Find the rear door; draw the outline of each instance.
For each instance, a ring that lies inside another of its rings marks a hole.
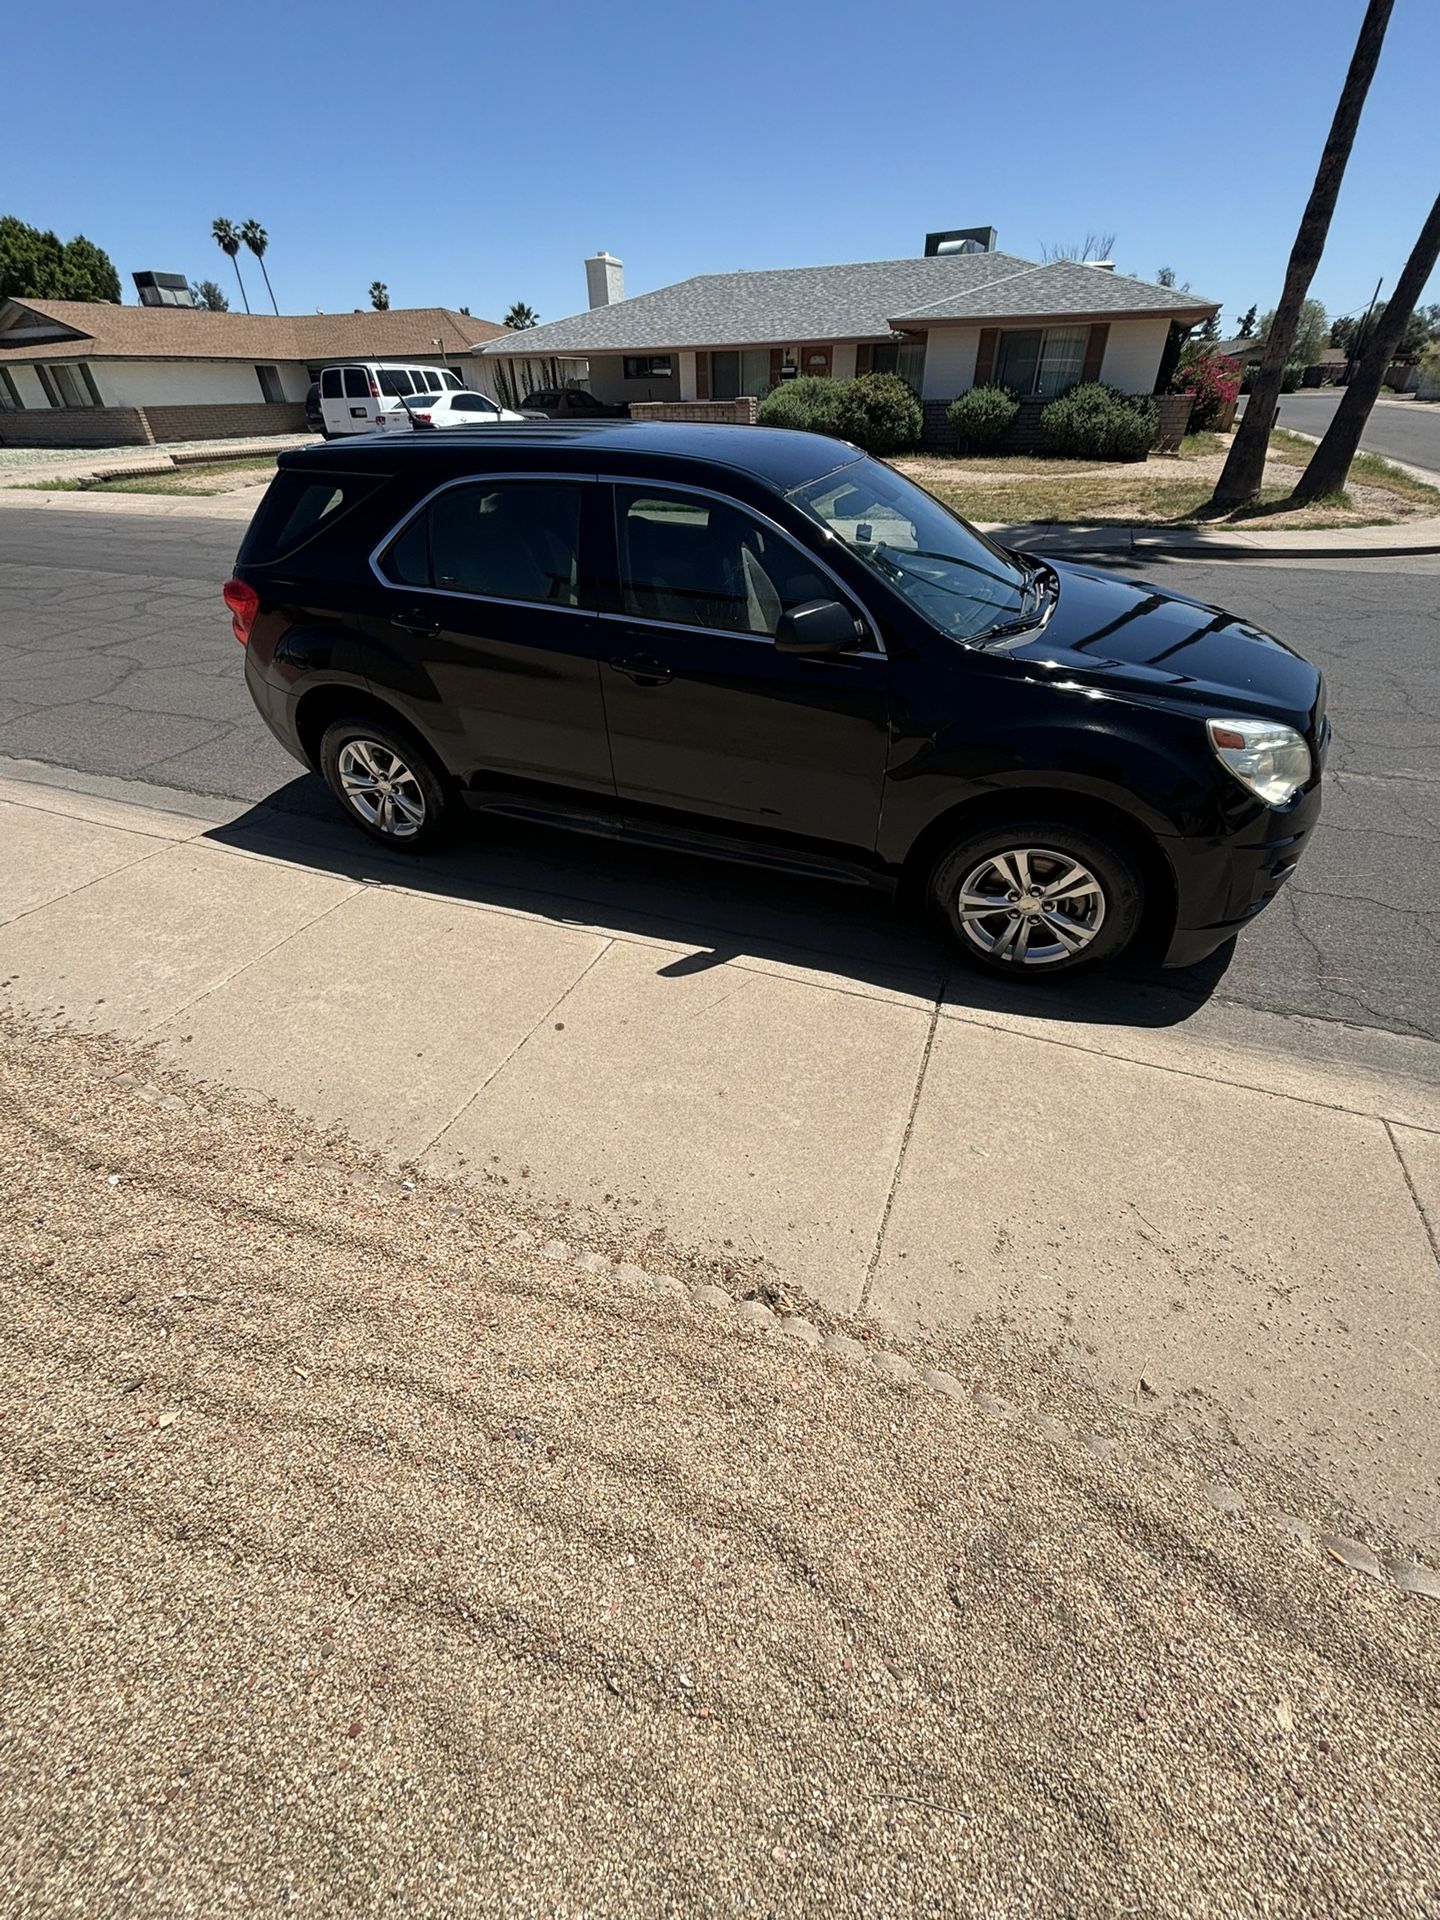
[[[384,587],[384,615],[367,623],[372,681],[385,696],[398,699],[468,785],[495,795],[540,795],[553,801],[566,788],[581,795],[614,798],[598,658],[608,638],[594,610],[592,552],[603,533],[604,491],[585,476],[496,475],[469,479],[440,488],[399,527],[373,562]]]
[[[849,597],[822,565],[765,516],[715,494],[663,484],[626,483],[613,488],[619,611],[607,614],[604,685],[617,794],[630,803],[730,821],[750,832],[796,836],[871,851],[876,843],[887,750],[888,666],[872,633],[854,654],[816,660],[778,652],[772,638],[782,610],[808,601]]]
[[[371,393],[371,377],[363,365],[323,369],[321,383],[321,407],[324,424],[330,435],[341,435],[366,432],[372,428],[378,405]]]

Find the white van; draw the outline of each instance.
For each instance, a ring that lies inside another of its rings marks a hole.
[[[323,368],[319,381],[322,430],[326,438],[375,431],[381,424],[380,415],[412,395],[464,389],[461,379],[449,369],[400,363],[356,363]]]

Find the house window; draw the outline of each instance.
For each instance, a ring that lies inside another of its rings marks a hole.
[[[0,368],[0,410],[23,410],[23,404],[13,378],[7,369]]]
[[[922,388],[924,374],[925,340],[876,342],[871,349],[871,371],[896,374],[919,395]]]
[[[278,368],[273,365],[256,365],[255,369],[264,400],[268,404],[283,404],[286,399]]]
[[[1012,330],[1001,333],[994,374],[995,383],[1010,389],[1019,397],[1053,397],[1079,382],[1089,336],[1089,326]]]
[[[672,373],[672,356],[667,355],[623,355],[623,377],[628,380],[634,379],[669,378]]]
[[[37,366],[36,370],[51,406],[62,408],[85,408],[98,403],[98,397],[85,369],[77,370],[67,365],[54,365],[48,368]]]

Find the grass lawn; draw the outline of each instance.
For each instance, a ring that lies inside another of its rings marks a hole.
[[[1305,508],[1287,508],[1286,500],[1315,447],[1299,436],[1279,430],[1272,435],[1259,504],[1221,517],[1205,512],[1232,436],[1206,432],[1185,437],[1178,454],[1159,454],[1135,463],[1087,463],[1034,456],[954,457],[919,456],[896,463],[968,519],[989,524],[1053,523],[1260,526],[1274,528],[1385,524],[1440,512],[1440,488],[1425,485],[1373,453],[1356,456],[1345,491]]]
[[[268,482],[277,468],[274,456],[250,459],[222,460],[192,464],[125,477],[88,480],[51,478],[23,482],[14,490],[213,496]]]

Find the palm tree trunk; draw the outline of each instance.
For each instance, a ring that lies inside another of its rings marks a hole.
[[[268,279],[268,272],[265,267],[263,255],[257,255],[268,294],[272,301],[272,306],[278,318],[278,305]]]
[[[238,256],[232,255],[232,263],[234,267],[247,314],[251,312],[238,263]]]
[[[1244,413],[1210,504],[1225,511],[1251,503],[1259,496],[1266,451],[1285,366],[1293,344],[1302,306],[1322,253],[1331,219],[1394,0],[1369,0],[1337,108],[1289,259],[1283,289]]]
[[[1358,447],[1360,437],[1382,384],[1385,372],[1397,348],[1420,295],[1440,256],[1440,201],[1437,197],[1379,322],[1352,373],[1337,412],[1290,497],[1295,504],[1305,504],[1342,488]]]

